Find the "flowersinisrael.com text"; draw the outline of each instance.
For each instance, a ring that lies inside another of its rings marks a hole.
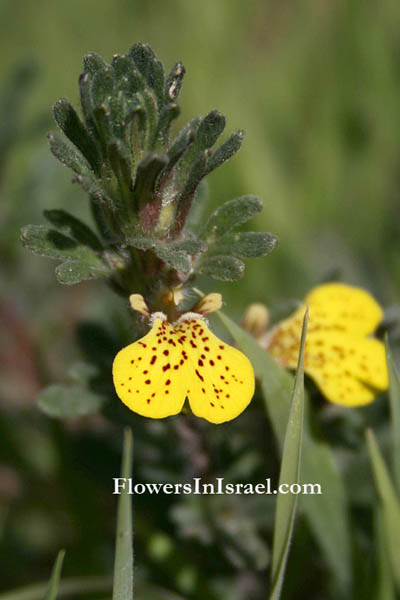
[[[113,494],[120,494],[123,490],[130,495],[139,494],[162,494],[175,495],[186,494],[209,495],[236,494],[240,495],[245,494],[250,495],[291,494],[298,495],[302,494],[309,495],[318,495],[322,494],[322,489],[320,484],[316,483],[288,484],[282,483],[276,489],[272,487],[270,478],[265,479],[265,483],[225,483],[224,478],[216,478],[214,483],[202,483],[201,478],[194,478],[191,482],[179,483],[136,483],[130,478],[113,478]]]

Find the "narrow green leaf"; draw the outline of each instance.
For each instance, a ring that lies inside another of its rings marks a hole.
[[[172,168],[183,154],[190,146],[192,144],[196,137],[199,126],[201,122],[201,117],[196,117],[189,122],[187,126],[182,129],[177,136],[173,141],[168,151],[168,156],[169,160],[168,165],[168,171]]]
[[[56,275],[59,282],[66,285],[73,285],[81,282],[87,280],[108,277],[111,273],[111,272],[100,259],[93,260],[92,257],[88,260],[83,261],[77,260],[69,260],[64,262],[55,269]]]
[[[99,162],[99,155],[95,144],[84,126],[75,110],[69,101],[65,98],[62,98],[54,104],[53,111],[55,120],[63,132],[69,139],[80,151],[94,169],[97,169]]]
[[[105,103],[108,98],[112,95],[114,87],[114,82],[115,82],[113,69],[107,65],[106,67],[95,72],[92,79],[91,90],[92,99],[94,107],[98,107]]]
[[[114,136],[114,132],[110,107],[108,102],[94,107],[93,112],[94,119],[100,140],[104,155],[106,155],[107,144],[112,140]]]
[[[84,174],[88,173],[90,168],[88,163],[82,154],[78,151],[70,144],[66,142],[57,134],[49,133],[48,136],[51,151],[56,158],[65,166],[70,167],[76,174]]]
[[[388,339],[386,337],[386,352],[389,377],[389,394],[391,413],[392,441],[392,463],[394,474],[394,479],[398,493],[400,493],[400,380],[393,359]]]
[[[206,150],[200,154],[188,173],[186,179],[182,179],[183,188],[178,197],[177,203],[178,205],[178,211],[182,211],[183,209],[185,216],[188,212],[195,193],[196,189],[204,177],[206,172],[207,163],[209,158],[210,150]]]
[[[233,133],[222,145],[217,148],[210,158],[207,167],[207,174],[211,172],[220,166],[232,157],[240,148],[242,144],[245,134],[244,130],[240,130]]]
[[[182,185],[184,182],[193,177],[193,172],[199,173],[196,186],[202,178],[207,174],[208,161],[212,155],[211,147],[213,146],[224,129],[225,125],[225,117],[218,110],[213,110],[202,119],[200,120],[194,141],[178,162],[175,176],[177,184]],[[201,157],[204,163],[201,168],[201,175],[199,172],[199,158]]]
[[[117,522],[116,545],[114,573],[113,600],[133,600],[134,595],[133,590],[133,543],[132,512],[131,497],[128,495],[126,485],[119,497]],[[121,474],[121,477],[127,479],[132,478],[132,463],[133,441],[132,434],[130,429],[126,429],[124,433],[124,441]]]
[[[305,395],[305,417],[303,435],[302,470],[302,482],[320,484],[322,494],[301,495],[301,504],[317,541],[325,554],[333,573],[342,589],[348,590],[351,585],[351,550],[347,501],[343,482],[337,469],[332,452],[322,435],[312,417],[306,392]],[[218,315],[240,348],[251,360],[257,378],[260,382],[267,412],[279,445],[282,449],[289,412],[289,401],[293,387],[293,376],[279,365],[267,352],[262,349],[258,342],[219,310]]]
[[[83,115],[90,135],[94,140],[97,136],[97,132],[93,116],[93,110],[94,108],[92,99],[91,90],[92,77],[89,72],[85,72],[80,75],[79,81],[80,99]]]
[[[72,181],[77,183],[90,195],[92,200],[100,204],[106,203],[110,209],[114,209],[114,200],[108,193],[105,189],[94,176],[78,175]]]
[[[231,232],[214,241],[213,250],[219,254],[227,254],[241,258],[245,258],[265,256],[271,252],[275,247],[278,241],[277,237],[270,233],[254,232]]]
[[[225,128],[226,120],[224,115],[217,110],[213,110],[205,116],[200,125],[197,133],[196,146],[200,149],[208,149],[213,146]]]
[[[280,474],[279,479],[279,485],[284,484],[291,485],[300,483],[300,469],[304,412],[304,352],[308,319],[308,310],[304,317],[297,370],[293,390],[289,418],[284,441]],[[297,503],[297,495],[290,493],[277,495],[276,515],[275,519],[271,574],[271,582],[272,588],[269,600],[279,600],[292,536]]]
[[[135,64],[130,56],[126,54],[121,55],[116,55],[113,59],[112,64],[115,74],[115,82],[118,89],[122,90],[124,94],[127,98],[132,100],[135,94],[139,91],[143,91],[146,84],[145,79],[135,66]]]
[[[263,203],[261,199],[255,196],[249,195],[231,200],[225,203],[212,214],[205,225],[201,233],[202,237],[215,239],[229,232],[233,229],[238,227],[259,213],[263,207]]]
[[[179,106],[175,103],[170,103],[161,110],[157,125],[151,145],[151,147],[164,147],[167,141],[170,128],[173,121],[179,116],[180,112]]]
[[[131,173],[131,157],[127,147],[120,139],[112,139],[109,143],[107,148],[108,150],[108,154],[111,166],[123,190],[125,190],[127,194],[130,194],[131,184],[132,184]]]
[[[162,63],[157,58],[153,50],[149,45],[141,43],[137,43],[130,49],[129,54],[141,74],[142,74],[148,85],[155,93],[159,107],[162,106],[164,99],[164,69]]]
[[[375,597],[376,600],[396,600],[393,578],[390,565],[390,557],[388,551],[388,541],[382,507],[378,506],[376,511],[375,526],[375,544],[377,559],[377,575]]]
[[[60,580],[62,567],[65,554],[64,550],[59,552],[53,568],[52,574],[49,582],[47,591],[45,595],[44,600],[56,600],[58,595],[58,591]]]
[[[86,54],[83,59],[84,71],[89,73],[92,75],[98,71],[103,69],[107,67],[106,63],[100,55],[94,52],[89,52],[91,53]]]
[[[135,69],[134,63],[130,56],[126,54],[120,55],[118,54],[113,57],[112,63],[112,67],[115,73],[115,79],[117,82],[124,77],[129,77],[130,72]]]
[[[37,399],[38,407],[48,416],[62,419],[67,418],[74,418],[97,413],[104,402],[104,398],[93,393],[87,389],[79,385],[66,385],[52,384],[41,391]]]
[[[87,246],[96,251],[102,250],[102,243],[93,231],[84,223],[66,211],[55,209],[53,210],[44,210],[44,217],[62,233],[73,239],[77,242]]]
[[[372,430],[368,429],[366,433],[367,446],[376,487],[382,507],[382,513],[385,524],[386,532],[388,543],[388,550],[393,573],[398,591],[400,591],[400,554],[399,550],[400,530],[400,503],[395,491],[394,487]]]
[[[244,262],[232,256],[224,255],[217,255],[203,259],[197,271],[202,274],[206,274],[215,279],[223,281],[234,281],[243,277],[245,268]]]

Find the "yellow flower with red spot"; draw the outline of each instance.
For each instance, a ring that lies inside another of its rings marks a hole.
[[[349,406],[359,406],[372,402],[376,394],[388,388],[388,375],[384,344],[372,336],[383,317],[382,309],[372,296],[363,289],[339,283],[329,283],[314,288],[307,296],[300,307],[289,317],[281,322],[265,337],[263,344],[271,355],[282,365],[292,369],[296,368],[299,350],[303,316],[307,305],[309,309],[309,316],[304,363],[305,372],[313,379],[325,397],[333,403]]]
[[[194,414],[213,423],[221,423],[235,418],[247,407],[254,393],[255,383],[253,368],[247,357],[238,350],[223,342],[210,331],[204,315],[218,309],[221,304],[221,297],[215,294],[204,297],[196,307],[196,311],[183,314],[175,323],[170,323],[164,313],[155,313],[150,318],[151,329],[144,337],[122,349],[116,356],[113,365],[113,375],[114,385],[118,396],[130,409],[141,415],[152,418],[162,418],[180,413],[187,397]],[[142,298],[135,294],[131,299],[131,306],[148,318],[149,312]]]

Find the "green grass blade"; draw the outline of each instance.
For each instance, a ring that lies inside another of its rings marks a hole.
[[[66,579],[60,582],[58,592],[58,598],[74,596],[82,597],[86,594],[97,593],[106,593],[112,590],[112,577],[94,577],[77,577]],[[42,600],[48,588],[48,582],[41,582],[11,590],[0,594],[0,600]]]
[[[61,550],[58,555],[54,565],[52,573],[44,599],[47,600],[55,600],[57,599],[60,580],[63,562],[64,561],[65,551]]]
[[[132,510],[131,499],[127,492],[127,489],[123,489],[119,497],[117,522],[116,545],[114,572],[113,600],[132,600],[134,596],[133,593],[133,547]],[[124,433],[124,438],[121,477],[128,479],[132,476],[132,461],[133,441],[132,434],[130,429],[126,429]]]
[[[378,506],[376,513],[375,526],[376,549],[377,559],[377,577],[376,600],[394,600],[396,599],[393,580],[390,564],[390,559],[388,551],[388,541],[383,514],[381,506]]]
[[[336,581],[340,587],[348,592],[351,586],[351,554],[350,531],[346,495],[344,485],[336,466],[332,451],[319,432],[313,420],[306,391],[304,395],[305,408],[305,416],[303,434],[302,465],[302,483],[320,483],[322,495],[302,495],[301,504],[315,537],[326,556]],[[220,310],[217,314],[239,347],[251,360],[256,376],[260,382],[267,412],[279,445],[282,449],[287,425],[294,379],[287,370],[282,368],[252,337],[223,313]]]
[[[393,574],[398,590],[400,590],[400,504],[397,496],[391,479],[372,430],[368,429],[366,433],[367,446],[371,464],[376,487],[382,507],[382,513],[386,531],[388,546],[388,551],[392,568]]]
[[[284,484],[298,484],[300,480],[300,468],[304,411],[304,352],[308,319],[308,309],[304,318],[298,363],[292,396],[288,423],[285,436],[279,481],[279,485]],[[297,502],[297,495],[291,494],[278,494],[277,501],[273,544],[271,577],[272,587],[270,600],[279,600],[293,531]]]
[[[393,359],[388,340],[386,337],[386,351],[389,379],[389,395],[391,411],[392,435],[392,463],[396,487],[398,492],[400,492],[400,381]]]

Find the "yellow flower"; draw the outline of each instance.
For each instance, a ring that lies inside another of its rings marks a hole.
[[[388,376],[384,345],[372,335],[383,316],[382,309],[368,292],[359,288],[337,283],[329,283],[315,288],[308,294],[303,303],[290,317],[282,321],[266,336],[266,348],[282,366],[296,368],[298,356],[303,316],[307,305],[309,308],[309,318],[305,352],[305,371],[315,382],[325,397],[333,403],[349,406],[358,406],[372,402],[376,394],[388,388]]]
[[[180,413],[187,397],[194,414],[213,423],[221,423],[235,418],[246,408],[253,396],[255,384],[253,368],[245,355],[222,341],[211,332],[204,315],[219,308],[221,303],[219,295],[210,295],[203,298],[196,308],[197,312],[184,313],[175,323],[169,323],[164,313],[154,313],[150,319],[151,329],[144,337],[122,349],[116,356],[113,365],[113,378],[117,395],[132,411],[151,418],[162,418]],[[131,306],[148,317],[148,310],[142,298],[135,294],[131,301]]]

